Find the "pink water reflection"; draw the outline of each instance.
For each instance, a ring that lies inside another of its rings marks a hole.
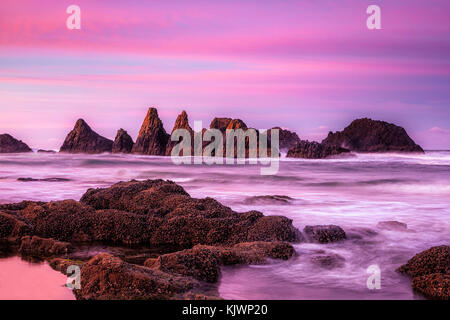
[[[67,277],[59,272],[52,270],[50,266],[46,263],[30,263],[23,260],[18,257],[12,257],[8,258],[0,259],[0,300],[74,300],[75,298],[71,290],[64,286],[66,282]]]

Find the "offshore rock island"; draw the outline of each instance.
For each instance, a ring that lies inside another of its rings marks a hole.
[[[271,130],[275,129],[279,130],[279,151],[286,151],[289,158],[322,159],[332,157],[351,152],[412,152],[424,153],[423,149],[410,138],[404,128],[386,122],[364,118],[355,120],[342,131],[334,133],[330,132],[327,138],[320,142],[301,140],[296,133],[279,127],[274,127],[267,132],[268,140],[268,146],[270,146]],[[97,134],[83,119],[79,119],[59,150],[64,153],[84,153],[88,154],[107,153],[128,153],[161,156],[170,156],[173,148],[178,142],[171,140],[171,136],[165,129],[156,108],[151,107],[148,111],[135,142],[124,129],[119,129],[114,141]],[[247,131],[249,127],[240,119],[224,118],[214,118],[208,128],[220,130],[225,138],[226,130],[239,130]],[[15,139],[6,133],[0,136],[0,153],[32,152],[30,148],[24,143]],[[186,129],[190,133],[195,133],[190,126],[186,111],[182,111],[176,120],[172,132],[178,129]],[[246,147],[246,158],[249,153],[248,141]],[[209,142],[203,142],[203,149],[207,146]],[[226,147],[224,143],[224,156],[226,156]],[[256,129],[258,140],[260,134]]]

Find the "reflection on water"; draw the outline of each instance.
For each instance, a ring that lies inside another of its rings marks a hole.
[[[50,266],[46,263],[32,263],[22,260],[18,257],[0,258],[0,300],[74,300],[75,298],[71,290],[65,287],[67,277],[59,272],[52,270]]]
[[[352,238],[341,243],[324,245],[308,244],[296,244],[297,257],[285,262],[256,267],[224,268],[220,294],[226,298],[356,298],[392,298],[413,299],[409,280],[395,272],[396,268],[417,253],[432,246],[450,243],[450,152],[429,152],[424,155],[397,155],[393,154],[363,155],[344,159],[324,160],[302,160],[282,159],[279,174],[272,176],[260,176],[260,166],[216,166],[196,165],[174,166],[169,158],[128,155],[74,155],[52,154],[0,155],[0,203],[34,200],[45,201],[67,199],[79,199],[88,188],[108,186],[119,181],[134,179],[170,179],[180,184],[194,197],[213,197],[237,211],[259,210],[268,215],[285,215],[292,219],[295,226],[302,230],[305,225],[334,224],[341,226]],[[337,254],[345,259],[344,265],[334,269],[324,269],[311,262],[318,249],[325,254]],[[379,265],[382,272],[382,289],[378,292],[369,292],[365,286],[367,277],[366,268],[373,264]],[[408,231],[390,231],[377,228],[377,223],[384,220],[396,220],[408,224]]]

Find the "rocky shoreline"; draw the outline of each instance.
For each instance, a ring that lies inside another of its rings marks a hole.
[[[267,131],[268,140],[267,145],[270,150],[271,142],[271,131],[275,129],[279,130],[279,146],[278,151],[286,151],[289,158],[323,159],[347,154],[351,152],[409,152],[424,153],[423,149],[410,138],[404,128],[386,122],[365,118],[355,120],[341,132],[329,133],[327,138],[320,142],[301,140],[296,133],[279,127],[274,127]],[[159,117],[157,109],[152,107],[148,111],[135,142],[125,129],[119,129],[114,141],[97,134],[82,118],[77,121],[72,131],[70,131],[61,147],[59,152],[70,153],[84,153],[88,154],[107,153],[127,153],[162,156],[170,156],[173,148],[178,142],[171,141],[171,136],[165,129],[163,123]],[[236,130],[240,129],[245,132],[250,129],[241,119],[223,118],[214,118],[211,122],[209,128],[220,130],[225,138],[226,130]],[[0,136],[0,153],[32,152],[32,150],[24,143],[15,139],[6,133]],[[171,132],[180,129],[186,129],[191,135],[191,144],[194,145],[193,136],[194,130],[190,127],[187,112],[183,111],[178,116]],[[250,147],[247,142],[245,155],[249,157]],[[255,130],[258,143],[261,133]],[[224,156],[227,156],[225,143],[223,147]],[[203,142],[202,149],[211,143]],[[49,153],[52,151],[38,150],[43,153]],[[191,156],[194,152],[194,148],[191,148]],[[236,145],[234,151],[236,155]],[[207,130],[203,129],[203,133]]]
[[[192,198],[182,187],[170,181],[160,180],[119,182],[107,188],[89,189],[79,201],[69,200],[49,202],[25,202],[0,205],[0,255],[18,254],[24,257],[48,261],[51,267],[65,274],[68,266],[77,264],[81,269],[81,289],[73,291],[77,299],[220,299],[218,292],[222,266],[244,264],[263,264],[273,260],[287,260],[297,255],[291,243],[310,242],[320,244],[353,240],[362,236],[351,230],[344,231],[341,227],[334,225],[307,226],[301,231],[294,227],[291,220],[282,216],[264,216],[261,212],[253,211],[238,213],[211,198],[199,199]],[[441,246],[420,253],[397,270],[412,277],[412,289],[430,299],[449,299],[449,277],[450,246]],[[342,267],[346,260],[341,256],[319,251],[310,261],[321,268],[330,269]],[[403,224],[393,221],[384,221],[379,224],[379,228],[406,228]]]

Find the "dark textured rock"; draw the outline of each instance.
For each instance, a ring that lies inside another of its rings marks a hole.
[[[62,258],[54,258],[49,260],[49,264],[51,268],[64,274],[67,274],[67,268],[70,266],[75,265],[81,268],[84,263],[84,262],[77,260],[68,259]]]
[[[312,256],[310,260],[314,264],[321,267],[322,268],[332,270],[330,269],[341,268],[345,265],[345,258],[337,254],[318,254],[313,256]]]
[[[190,249],[163,255],[156,259],[148,259],[145,263],[146,266],[163,271],[185,275],[194,277],[200,280],[213,283],[218,281],[220,274],[220,265],[245,264],[261,264],[265,263],[267,258],[288,260],[295,252],[291,244],[283,242],[251,242],[249,243],[239,243],[232,247],[216,247],[212,246],[198,245]]]
[[[194,133],[192,129],[189,124],[187,112],[183,110],[181,114],[179,115],[178,116],[176,120],[173,128],[172,133],[176,130],[179,129],[185,129],[190,133],[191,139],[191,155],[195,154],[194,153],[194,144],[193,146]],[[166,149],[165,154],[166,156],[170,156],[173,148],[177,144],[182,141],[182,137],[179,141],[171,141],[171,139],[169,139]],[[180,157],[183,154],[179,154]]]
[[[56,151],[52,150],[46,150],[40,149],[36,152],[39,153],[49,154],[53,154],[57,153]]]
[[[129,135],[126,130],[123,130],[122,128],[118,130],[116,137],[113,144],[112,151],[114,153],[130,153],[132,150],[134,143],[132,139]]]
[[[48,239],[42,238],[35,236],[24,236],[21,241],[19,252],[23,255],[40,257],[47,256],[52,256],[65,254],[69,253],[72,249],[70,243],[65,242],[57,241],[53,239]]]
[[[377,227],[381,229],[399,231],[406,231],[407,229],[407,224],[401,222],[395,221],[379,221],[381,222],[377,223]]]
[[[304,231],[308,239],[314,242],[323,243],[335,242],[343,240],[347,238],[345,231],[341,227],[334,225],[319,225],[315,226],[305,226]]]
[[[409,137],[404,128],[382,121],[377,121],[366,118],[355,120],[342,131],[334,133],[330,132],[327,138],[322,141],[322,144],[345,148],[352,151],[367,152],[419,152],[423,153],[423,149],[418,145]]]
[[[25,143],[14,138],[10,135],[8,134],[0,134],[0,153],[21,153],[32,152],[31,148],[28,147]]]
[[[217,129],[221,131],[223,132],[221,133],[225,133],[225,132],[228,127],[228,126],[233,119],[229,118],[216,118],[218,117],[214,118],[210,124],[210,129]]]
[[[158,115],[157,108],[149,108],[149,109],[140,130],[135,144],[132,149],[132,153],[135,153],[149,155],[165,155],[166,147],[170,137],[164,129],[163,124]]]
[[[63,144],[60,149],[60,152],[73,153],[85,153],[92,154],[108,152],[112,152],[113,141],[110,140],[101,136],[92,130],[89,126],[83,119],[79,119],[76,123],[74,128],[67,136]]]
[[[278,127],[271,128],[273,129],[268,130],[268,137],[271,142],[271,130],[276,129],[280,130],[279,131],[279,149],[282,150],[288,150],[301,142],[300,138],[298,137],[297,133]]]
[[[432,274],[437,273],[450,274],[450,246],[444,245],[441,246],[433,247],[420,253],[416,255],[412,258],[404,265],[397,269],[399,272],[404,273],[412,277]]]
[[[192,278],[170,274],[156,270],[127,263],[118,258],[106,253],[103,253],[96,256],[83,265],[81,269],[81,289],[74,291],[77,299],[89,300],[93,299],[98,300],[140,300],[171,299],[182,298],[184,294],[194,288],[199,286],[198,282]]]
[[[28,202],[12,205],[2,205],[0,209],[9,210],[31,227],[35,236],[70,242],[87,242],[98,241],[129,245],[134,244],[145,244],[157,247],[166,246],[177,248],[190,248],[196,244],[217,245],[230,245],[247,241],[302,241],[301,233],[292,225],[292,220],[279,216],[266,216],[256,211],[238,213],[210,198],[202,199],[191,198],[182,187],[170,181],[158,180],[120,182],[107,189],[89,189],[79,202],[70,200],[42,203]],[[12,226],[4,232],[8,235],[13,233]]]
[[[294,199],[288,196],[278,195],[263,195],[261,196],[252,196],[245,199],[243,203],[247,204],[272,205],[276,204],[279,205],[287,205],[291,203]]]
[[[430,299],[449,300],[450,284],[450,246],[445,245],[430,248],[416,255],[405,264],[398,268],[397,271],[413,277],[412,284],[412,288],[426,297]]]
[[[0,211],[0,240],[4,240],[15,241],[19,240],[23,236],[32,233],[32,228],[25,222],[19,219],[17,216]]]
[[[292,158],[318,159],[321,159],[349,152],[350,150],[336,146],[301,140],[299,143],[292,147],[288,150],[287,157]]]
[[[436,274],[432,274],[415,277],[412,281],[412,286],[413,290],[425,296],[426,298],[436,300],[450,300],[450,275],[448,274],[434,273]]]

